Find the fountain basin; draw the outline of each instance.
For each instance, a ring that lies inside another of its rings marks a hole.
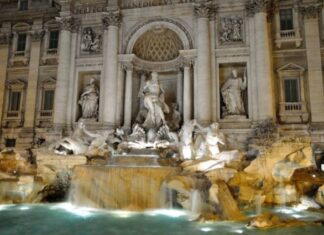
[[[95,166],[83,165],[81,166],[76,166],[74,170],[74,175],[72,181],[71,195],[70,197],[73,204],[83,206],[98,208],[120,209],[135,210],[142,210],[156,208],[160,208],[160,196],[161,186],[163,182],[168,177],[178,173],[180,169],[176,167],[146,166],[116,166],[112,165],[100,166]]]

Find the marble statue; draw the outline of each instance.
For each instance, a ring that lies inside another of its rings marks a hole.
[[[83,52],[96,53],[100,52],[102,42],[100,34],[96,34],[92,28],[90,27],[86,27],[88,28],[84,28],[81,38],[81,49]]]
[[[152,72],[151,79],[147,81],[143,89],[142,96],[143,96],[144,106],[147,110],[148,111],[144,122],[142,126],[146,129],[148,130],[152,128],[158,128],[162,125],[166,123],[164,113],[169,113],[169,108],[167,104],[165,103],[164,98],[164,91],[162,87],[160,85],[158,81],[158,76],[157,72]]]
[[[78,154],[82,154],[86,152],[90,143],[92,138],[85,133],[85,126],[83,122],[79,121],[77,126],[76,128],[70,137],[66,137],[60,140],[53,145],[48,148],[58,154],[62,155],[73,154],[77,155]]]
[[[203,129],[204,133],[200,136],[202,136],[199,141],[195,140],[199,143],[196,143],[197,148],[196,153],[196,158],[208,157],[213,158],[217,158],[218,154],[220,153],[219,144],[221,144],[225,146],[225,137],[223,133],[219,131],[219,124],[215,122],[206,128]]]
[[[180,129],[181,119],[181,115],[179,111],[178,112],[178,107],[177,103],[172,103],[171,105],[171,109],[169,117],[168,125],[171,131],[176,131]]]
[[[222,43],[231,42],[238,42],[243,41],[243,37],[242,32],[243,21],[242,17],[235,16],[232,16],[228,17],[223,17],[221,20],[220,36],[220,40]]]
[[[242,96],[242,92],[246,89],[247,85],[246,71],[245,71],[243,79],[239,77],[238,78],[238,73],[236,69],[233,69],[231,75],[225,82],[221,88],[221,92],[225,107],[223,107],[223,117],[225,117],[229,115],[244,115],[246,114],[244,106],[244,104]]]
[[[80,99],[78,103],[81,105],[82,114],[81,118],[84,119],[97,119],[98,114],[99,96],[99,90],[95,84],[95,79],[93,78],[92,77],[89,83],[84,89],[83,93],[81,94]]]
[[[194,133],[198,130],[203,130],[203,127],[200,126],[195,119],[194,120],[188,121],[184,123],[180,131],[179,135],[181,143],[180,146],[180,154],[181,158],[185,160],[189,160],[194,158],[195,149],[194,148]]]

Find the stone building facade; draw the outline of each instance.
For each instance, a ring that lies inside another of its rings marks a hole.
[[[83,119],[90,129],[104,129],[122,126],[129,129],[138,116],[143,104],[140,93],[151,72],[157,72],[165,93],[166,104],[176,103],[183,121],[195,118],[201,125],[217,121],[231,142],[242,148],[255,124],[268,119],[275,120],[282,135],[311,135],[314,144],[324,144],[324,84],[323,80],[324,10],[322,1],[312,0],[210,0],[26,0],[0,0],[0,102],[1,148],[14,145],[19,149],[28,149],[40,143],[69,133],[78,120]],[[92,88],[92,102],[98,104],[94,112],[83,104]]]

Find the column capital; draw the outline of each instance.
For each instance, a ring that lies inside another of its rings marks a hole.
[[[134,66],[133,67],[133,63],[129,61],[125,62],[121,62],[122,69],[126,71],[132,71]]]
[[[208,2],[199,3],[195,3],[194,6],[195,15],[199,18],[211,18],[215,15],[216,7],[212,2],[213,1],[206,1]]]
[[[64,17],[56,17],[56,21],[60,24],[60,30],[72,31],[73,30],[78,26],[80,22],[75,18],[71,16],[66,16]]]
[[[30,37],[31,35],[31,40],[34,42],[41,41],[42,37],[44,36],[45,32],[44,30],[31,30],[33,31],[29,31]]]
[[[246,6],[246,8],[248,16],[252,17],[257,13],[263,12],[267,14],[273,4],[271,0],[250,0],[250,4],[249,2]]]
[[[0,45],[3,44],[9,44],[10,41],[12,37],[13,36],[9,33],[0,33]]]
[[[190,67],[194,62],[193,58],[190,58],[181,56],[179,62],[179,67],[182,68],[186,67]]]
[[[320,2],[319,4],[311,4],[303,5],[299,7],[299,10],[303,16],[307,19],[313,19],[318,18],[323,6]]]
[[[113,10],[115,11],[110,11],[106,12],[103,14],[103,18],[102,20],[104,28],[106,29],[110,26],[114,26],[119,27],[121,22],[121,14],[119,10]]]

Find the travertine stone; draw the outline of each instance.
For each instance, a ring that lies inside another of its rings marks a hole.
[[[41,27],[41,22],[35,21],[33,27],[37,28],[31,32],[31,37],[32,39],[30,53],[29,71],[28,76],[28,82],[26,98],[26,104],[25,119],[24,126],[30,128],[34,126],[36,109],[37,97],[37,88],[39,72],[40,51],[41,49],[41,40],[44,33],[39,27]]]
[[[208,6],[203,5],[195,7],[195,11],[197,16],[197,77],[195,77],[195,94],[194,96],[196,100],[195,105],[196,110],[195,113],[197,121],[200,123],[206,124],[210,122],[212,118],[211,91],[210,51],[209,30],[209,18],[211,9]]]
[[[57,76],[56,91],[54,105],[54,117],[53,119],[54,125],[65,125],[67,116],[66,111],[67,113],[66,101],[68,100],[69,78],[70,73],[71,39],[71,29],[72,25],[71,18],[67,17],[68,18],[63,18],[64,20],[59,21],[61,26],[59,42],[59,62]]]
[[[257,99],[258,119],[263,120],[274,117],[273,94],[272,83],[272,72],[270,44],[268,29],[267,18],[267,14],[264,11],[258,12],[254,15],[255,27],[255,36],[256,70],[256,77],[255,81],[257,82],[258,95]]]
[[[115,125],[116,121],[115,116],[116,112],[117,92],[118,65],[118,45],[120,17],[120,11],[110,12],[106,13],[103,19],[103,23],[105,28],[104,33],[104,40],[105,42],[103,52],[103,62],[104,60],[103,77],[104,81],[103,84],[103,88],[105,104],[103,107],[103,123],[110,125]]]
[[[319,24],[317,16],[313,11],[306,13],[305,11],[304,24],[305,32],[306,50],[308,69],[308,82],[310,99],[311,119],[312,122],[324,122],[324,94],[323,75],[321,57],[321,51],[317,48],[320,48],[320,41]]]
[[[130,65],[129,64],[126,68],[126,76],[125,95],[124,114],[124,127],[129,128],[131,127],[132,107],[132,92],[133,74],[133,67]]]
[[[6,77],[7,73],[6,70],[8,62],[9,48],[9,44],[0,44],[0,121],[2,117],[3,108],[4,104],[5,88]]]

